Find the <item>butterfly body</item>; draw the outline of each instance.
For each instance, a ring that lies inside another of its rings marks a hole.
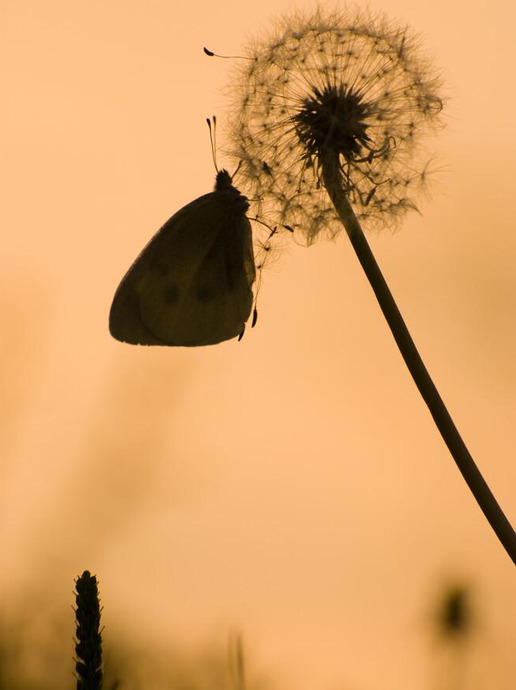
[[[182,208],[168,220],[150,241],[127,272],[116,292],[110,312],[109,326],[112,336],[123,342],[146,345],[192,346],[215,344],[239,336],[243,331],[252,309],[253,299],[252,287],[256,274],[252,244],[251,224],[245,214],[249,206],[247,200],[231,183],[231,176],[222,169],[217,175],[214,191],[204,195]]]

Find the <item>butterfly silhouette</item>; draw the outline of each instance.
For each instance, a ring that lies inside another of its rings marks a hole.
[[[214,191],[197,198],[174,214],[153,237],[124,276],[115,294],[109,317],[110,334],[116,339],[130,344],[192,347],[215,344],[242,335],[253,306],[253,286],[256,276],[251,226],[246,214],[250,204],[232,183],[232,178],[225,169],[217,173]]]

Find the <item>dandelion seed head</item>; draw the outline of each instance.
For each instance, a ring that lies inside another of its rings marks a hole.
[[[256,200],[257,214],[280,226],[287,225],[302,235],[309,245],[321,233],[334,237],[342,228],[321,178],[321,161],[329,151],[337,157],[346,193],[358,218],[369,227],[380,224],[393,226],[408,210],[417,210],[416,197],[429,176],[424,146],[427,136],[439,125],[442,102],[438,95],[440,80],[430,62],[422,55],[416,38],[407,27],[395,25],[382,16],[360,11],[328,12],[320,7],[307,16],[299,13],[287,15],[272,36],[250,42],[245,51],[247,59],[238,65],[233,80],[233,100],[230,117],[230,155],[240,164],[239,175],[249,196]]]

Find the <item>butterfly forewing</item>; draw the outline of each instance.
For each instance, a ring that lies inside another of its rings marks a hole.
[[[132,344],[194,346],[214,344],[237,336],[242,332],[251,311],[253,299],[252,287],[255,277],[251,227],[245,213],[248,205],[245,199],[231,184],[227,173],[219,187],[219,172],[216,191],[206,194],[183,208],[170,218],[147,245],[123,279],[115,295],[110,315],[110,331],[115,338]]]

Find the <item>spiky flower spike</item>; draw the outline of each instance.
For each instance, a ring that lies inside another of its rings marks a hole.
[[[234,80],[237,94],[230,127],[232,153],[240,164],[239,175],[245,178],[246,193],[257,200],[259,215],[304,235],[309,245],[323,231],[333,236],[344,226],[411,374],[465,480],[511,558],[516,564],[516,535],[470,455],[422,361],[362,231],[360,221],[389,223],[415,207],[414,195],[425,181],[429,165],[422,157],[425,136],[439,123],[442,102],[438,95],[439,81],[429,63],[419,54],[415,40],[406,27],[399,27],[380,17],[355,11],[350,21],[344,14],[317,9],[309,16],[289,15],[271,38],[250,44]]]
[[[85,571],[76,581],[76,643],[75,648],[76,654],[77,690],[102,690],[102,644],[100,628],[100,619],[101,615],[97,581],[96,577],[91,575],[89,571]]]

